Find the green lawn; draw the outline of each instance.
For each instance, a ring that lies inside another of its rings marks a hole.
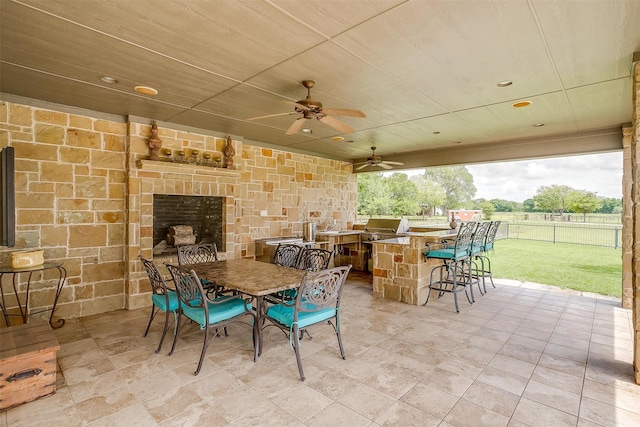
[[[490,255],[494,277],[526,281],[612,296],[621,297],[622,285],[622,269],[621,250],[611,248],[577,245],[507,239],[496,241],[495,252]]]

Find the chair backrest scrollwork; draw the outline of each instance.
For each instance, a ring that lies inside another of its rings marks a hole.
[[[200,281],[195,272],[192,270],[188,273],[181,270],[177,266],[169,264],[165,264],[172,276],[175,284],[176,289],[181,305],[193,308],[204,309],[207,316],[208,312],[208,305],[206,304],[207,298]]]
[[[158,266],[151,260],[146,259],[139,255],[139,258],[143,265],[147,273],[152,288],[152,292],[157,295],[166,295],[167,290],[169,289],[163,276]]]
[[[302,251],[298,267],[299,269],[309,271],[317,271],[327,269],[329,266],[333,252],[325,249],[317,248],[307,248]]]
[[[470,255],[472,243],[472,237],[477,225],[477,222],[462,222],[459,229],[454,245],[454,257],[456,258],[461,257],[466,255]]]
[[[339,310],[340,302],[340,294],[352,265],[344,266],[321,270],[316,272],[307,272],[303,279],[296,298],[295,304],[294,321],[297,320],[297,313],[319,311],[328,307],[334,307]]]
[[[218,256],[217,247],[215,243],[211,244],[204,244],[182,245],[177,247],[178,262],[180,265],[201,263],[218,261]]]
[[[277,247],[273,257],[272,263],[281,266],[293,268],[297,268],[300,261],[300,259],[302,248],[300,245],[290,244],[279,244]]]

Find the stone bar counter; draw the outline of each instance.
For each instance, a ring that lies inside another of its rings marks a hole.
[[[422,304],[426,301],[431,270],[435,266],[441,264],[442,260],[424,260],[423,253],[426,248],[425,243],[429,243],[430,249],[440,248],[442,239],[449,238],[454,238],[458,231],[449,229],[429,232],[415,232],[405,233],[402,237],[372,242],[373,272],[373,296],[415,305]]]

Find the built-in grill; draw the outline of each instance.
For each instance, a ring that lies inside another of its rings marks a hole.
[[[408,220],[406,218],[388,219],[372,219],[374,218],[368,220],[368,221],[364,228],[364,231],[361,235],[362,242],[365,243],[372,241],[394,238],[405,233],[409,230]]]

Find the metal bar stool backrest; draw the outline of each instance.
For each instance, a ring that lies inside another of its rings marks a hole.
[[[329,266],[333,252],[325,249],[317,248],[307,248],[302,251],[298,268],[302,270],[313,271],[317,271],[327,269]]]
[[[217,247],[215,243],[211,244],[204,244],[182,245],[177,247],[178,262],[180,265],[189,264],[194,264],[218,261],[218,256]]]
[[[487,221],[483,221],[478,223],[475,229],[472,237],[471,250],[471,254],[474,255],[480,254],[483,250],[486,241],[487,233],[489,230],[491,223]]]
[[[472,238],[477,225],[477,222],[464,222],[460,224],[458,233],[456,239],[454,243],[454,260],[470,256],[471,252]]]
[[[302,248],[301,246],[293,244],[279,244],[276,249],[272,262],[274,264],[281,266],[293,268],[297,268],[299,264]]]
[[[483,247],[483,252],[487,252],[493,250],[494,246],[495,238],[500,225],[502,221],[492,221],[487,232],[485,240]]]

